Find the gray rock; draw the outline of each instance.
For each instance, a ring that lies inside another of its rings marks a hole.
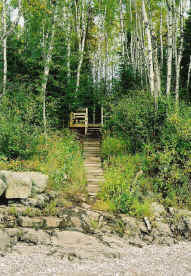
[[[21,203],[26,206],[28,206],[40,208],[44,207],[45,203],[48,201],[48,197],[46,195],[40,194],[38,195],[34,195],[34,197],[21,200]]]
[[[160,245],[171,246],[175,243],[173,238],[171,237],[157,237],[154,241],[153,243],[157,245]]]
[[[9,236],[5,231],[1,230],[0,231],[0,251],[6,251],[11,245],[11,240]]]
[[[32,193],[40,193],[44,192],[47,186],[48,182],[48,176],[43,174],[39,172],[27,172],[26,175],[27,173],[30,177],[32,181]]]
[[[153,236],[148,234],[144,234],[142,237],[142,240],[148,244],[152,244],[154,240],[154,237]]]
[[[5,182],[1,179],[0,180],[0,196],[4,193],[7,187],[7,183]]]
[[[28,229],[23,229],[23,232],[20,238],[21,241],[23,242],[37,245],[38,244],[43,244],[47,245],[51,244],[50,237],[46,232],[42,230]]]
[[[136,229],[137,225],[137,219],[136,218],[125,215],[121,215],[121,217],[124,222],[124,223],[128,224],[128,225],[133,227],[134,228],[135,227]]]
[[[76,229],[77,229],[81,230],[82,228],[82,223],[79,217],[77,216],[73,216],[72,218],[71,216],[71,220],[72,226]]]
[[[27,198],[31,195],[32,181],[25,173],[15,172],[4,171],[0,171],[0,178],[4,180],[7,185],[6,196],[7,199],[17,199]]]
[[[16,228],[6,228],[5,230],[7,234],[8,234],[10,238],[11,246],[16,245],[18,241],[22,234],[22,231],[20,229]]]
[[[175,212],[177,216],[184,216],[191,217],[191,211],[184,209],[175,209],[174,207]]]
[[[4,171],[0,171],[0,180],[1,178],[0,187],[0,195],[4,192],[7,187],[6,194],[6,198],[9,199],[25,199],[31,196],[31,190],[32,192],[33,193],[42,193],[45,189],[48,183],[48,176],[38,172],[20,172]]]
[[[169,210],[167,211],[171,214],[169,215],[175,216],[175,215],[179,217],[186,216],[190,216],[191,218],[191,211],[184,209],[179,209],[171,207],[167,209]]]
[[[190,232],[191,235],[191,217],[189,216],[185,216],[184,215],[183,220],[187,228],[187,231]]]
[[[153,202],[151,205],[151,209],[154,216],[157,217],[164,216],[166,213],[165,209],[162,205],[157,203],[158,202]]]
[[[159,236],[163,236],[167,237],[167,236],[171,237],[172,235],[171,229],[170,228],[168,224],[160,222],[156,222],[155,225],[157,231],[157,235]]]
[[[43,226],[47,229],[55,228],[59,228],[60,226],[60,222],[61,224],[62,219],[55,217],[50,216],[48,217],[43,217],[44,222],[45,226]]]
[[[21,232],[22,231],[18,228],[7,228],[5,229],[6,233],[10,236],[8,237],[12,237],[19,236],[19,235]]]
[[[139,236],[136,235],[135,237],[130,237],[128,240],[129,244],[132,246],[138,247],[139,248],[143,248],[145,244],[139,237]]]
[[[29,217],[19,216],[19,218],[17,220],[18,225],[22,227],[29,227],[40,228],[44,226],[45,224],[44,220],[43,219],[39,217],[35,217],[31,218]]]
[[[149,234],[148,228],[147,227],[145,223],[143,222],[139,222],[138,227],[138,228],[142,234]]]

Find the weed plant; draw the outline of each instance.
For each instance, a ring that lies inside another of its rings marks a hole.
[[[48,189],[54,190],[58,190],[65,193],[67,195],[73,197],[78,196],[78,193],[84,193],[86,184],[84,168],[83,163],[82,153],[80,145],[77,141],[75,136],[69,130],[65,129],[64,131],[55,132],[49,135],[48,139],[45,142],[44,136],[39,136],[38,142],[37,149],[29,159],[25,160],[18,158],[9,160],[6,158],[0,160],[0,169],[6,170],[23,171],[38,171],[49,175],[49,182]]]
[[[154,110],[153,100],[146,95],[140,96],[143,92],[137,93],[122,99],[117,105],[113,106],[113,114],[106,128],[104,140],[102,144],[102,156],[104,160],[105,176],[105,183],[101,189],[99,205],[110,211],[126,213],[141,217],[142,216],[152,216],[151,202],[158,200],[166,206],[173,206],[191,208],[191,114],[191,108],[182,103],[178,110],[172,100],[165,101],[162,99],[159,100],[159,107],[158,112]]]

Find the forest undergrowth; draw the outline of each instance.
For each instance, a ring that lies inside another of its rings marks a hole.
[[[116,104],[111,105],[111,116],[107,123],[103,136],[102,149],[102,153],[105,175],[105,182],[101,189],[99,196],[100,199],[97,204],[98,208],[109,211],[126,213],[140,217],[145,216],[152,216],[151,202],[158,201],[167,207],[171,206],[191,209],[191,107],[183,103],[177,108],[172,99],[165,100],[161,98],[158,104],[158,109],[156,112],[153,102],[153,98],[142,92],[137,93],[133,92],[124,97]]]
[[[38,115],[38,100],[31,101],[31,97],[22,97],[22,91],[18,92],[14,98],[4,97],[2,104],[1,102],[0,121],[0,170],[27,171],[34,171],[41,172],[49,176],[49,182],[47,190],[51,191],[59,191],[61,198],[69,199],[69,201],[78,201],[79,195],[85,194],[85,187],[86,183],[84,167],[83,166],[82,147],[75,134],[66,128],[58,130],[54,128],[49,127],[47,138],[42,131],[42,123]],[[65,201],[66,205],[71,203]]]
[[[144,91],[129,91],[126,96],[110,102],[109,107],[111,115],[107,121],[103,130],[101,151],[105,176],[105,180],[100,189],[94,208],[115,213],[124,213],[139,217],[152,215],[151,203],[156,200],[167,207],[172,206],[191,209],[191,107],[181,102],[178,107],[171,98],[167,99],[160,98],[158,102],[158,110],[155,110],[154,99]],[[37,101],[32,102],[30,96],[23,101],[22,94],[17,93],[14,98],[5,97],[1,105],[0,118],[0,169],[18,171],[38,171],[49,175],[49,181],[48,190],[54,190],[59,191],[61,199],[65,200],[65,206],[71,206],[71,202],[78,202],[82,196],[86,199],[86,181],[83,163],[82,147],[75,134],[66,128],[61,129],[51,128],[51,119],[47,138],[42,131],[43,127],[38,115]],[[22,98],[22,106],[19,105]]]

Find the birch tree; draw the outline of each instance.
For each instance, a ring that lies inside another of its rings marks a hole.
[[[3,38],[2,41],[3,59],[3,83],[2,92],[2,96],[5,95],[6,91],[7,81],[7,1],[5,0],[3,0],[2,18]]]
[[[1,96],[5,95],[6,94],[7,82],[7,74],[8,70],[7,59],[7,40],[8,36],[12,33],[18,24],[21,16],[21,0],[18,1],[18,13],[15,20],[14,21],[11,26],[11,27],[8,28],[7,24],[8,8],[8,4],[7,0],[2,0],[2,34],[0,40],[2,43],[3,61],[3,76],[2,87],[2,91]]]
[[[167,55],[167,81],[166,92],[167,96],[169,96],[171,91],[172,72],[172,67],[173,49],[173,25],[172,27],[173,21],[173,0],[166,0],[167,2],[167,11],[168,9],[167,18],[167,25],[168,29],[167,40],[167,48],[168,46]]]
[[[80,81],[81,69],[84,57],[85,44],[87,29],[88,19],[89,13],[88,15],[89,9],[88,10],[89,1],[84,0],[80,0],[80,1],[75,0],[75,8],[76,26],[76,30],[78,39],[78,43],[79,49],[78,48],[79,54],[79,59],[77,69],[76,88],[76,95],[79,89],[80,83]]]
[[[188,70],[187,83],[187,90],[189,90],[190,83],[191,71],[191,55],[190,58],[189,66]]]
[[[143,0],[142,3],[142,10],[144,21],[146,31],[148,47],[148,59],[149,73],[150,87],[151,93],[154,97],[155,95],[155,102],[156,100],[156,96],[154,86],[154,78],[153,55],[153,51],[151,37],[151,32],[149,22],[145,5],[145,1]]]
[[[179,30],[180,44],[179,49],[176,49],[176,88],[175,86],[176,101],[178,104],[179,99],[179,95],[180,77],[180,67],[183,54],[183,33],[184,23],[183,10],[183,6],[181,0],[180,2],[179,11],[178,15],[179,21]]]
[[[44,70],[42,78],[42,82],[41,91],[43,99],[43,117],[44,131],[46,137],[47,135],[47,128],[46,109],[46,89],[49,75],[50,67],[51,62],[52,58],[53,47],[55,35],[56,25],[57,12],[58,6],[56,6],[54,10],[53,8],[53,17],[52,28],[51,28],[49,44],[47,47],[47,53],[45,57],[44,66]]]
[[[125,55],[125,39],[124,24],[124,19],[123,8],[123,4],[122,0],[120,0],[120,21],[121,33],[120,31],[121,39],[122,55],[123,59]]]

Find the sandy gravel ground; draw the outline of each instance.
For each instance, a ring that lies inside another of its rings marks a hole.
[[[62,275],[75,276],[114,275],[118,276],[127,275],[132,276],[136,275],[171,276],[184,276],[191,275],[191,243],[186,243],[182,242],[171,247],[153,246],[147,246],[143,248],[140,248],[128,246],[122,249],[118,248],[118,254],[114,254],[108,257],[103,255],[98,254],[98,258],[95,254],[93,259],[84,258],[80,259],[74,256],[67,257],[61,254],[62,250],[58,253],[57,249],[49,246],[32,246],[20,244],[17,245],[12,253],[0,257],[0,275],[5,276],[64,276]],[[116,253],[116,247],[114,251]]]

